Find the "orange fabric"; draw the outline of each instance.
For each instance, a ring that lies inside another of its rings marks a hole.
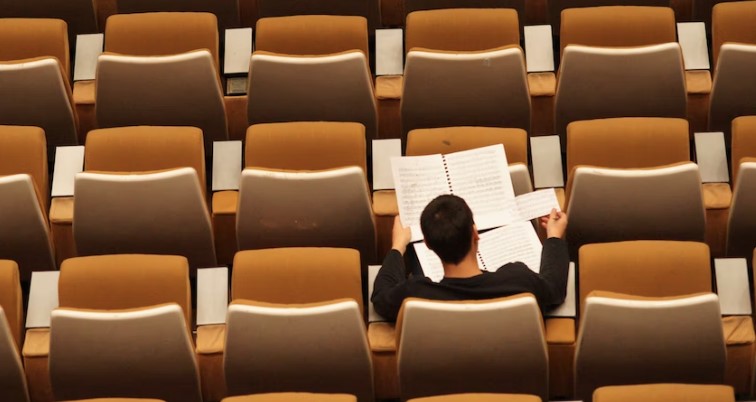
[[[382,76],[376,77],[375,88],[376,98],[380,100],[396,99],[400,99],[403,91],[403,76],[396,75],[398,76]]]
[[[397,216],[399,213],[397,200],[395,190],[380,190],[373,193],[373,209],[376,216]]]
[[[685,71],[687,94],[710,94],[712,87],[712,79],[710,71],[706,70],[693,70],[689,71]]]
[[[352,50],[359,50],[369,58],[367,21],[364,17],[335,15],[296,15],[283,17],[263,18],[257,21],[256,30],[256,50],[265,51],[282,54],[299,55],[324,55]]]
[[[702,187],[704,200],[704,204],[707,210],[712,209],[724,209],[729,208],[732,200],[732,192],[729,183],[703,183]]]
[[[556,75],[552,72],[542,72],[538,73],[528,73],[527,77],[529,90],[531,97],[553,97],[556,93],[556,88],[557,84],[556,79]]]
[[[0,21],[0,60],[7,61],[49,56],[55,57],[60,63],[67,78],[71,76],[70,65],[70,57],[67,26],[66,22],[60,19],[34,18],[5,18]]]
[[[407,17],[406,22],[406,51],[418,48],[424,48],[436,50],[465,51],[481,51],[509,45],[519,45],[520,41],[518,15],[516,10],[507,8],[495,8],[477,9],[454,8],[411,12]]]
[[[716,4],[712,10],[712,22],[711,27],[712,39],[713,63],[716,69],[719,54],[722,44],[729,42],[736,42],[750,44],[756,44],[756,32],[753,28],[753,21],[756,20],[756,1],[740,1],[736,2],[727,2]]]
[[[735,402],[735,397],[732,387],[721,385],[664,384],[645,384],[641,385],[610,386],[598,388],[593,395],[593,402],[662,402],[673,401],[700,402]]]
[[[46,212],[49,201],[48,164],[45,131],[38,127],[20,126],[0,126],[0,176],[18,174],[29,174],[32,178],[40,198],[40,206]]]
[[[731,172],[732,172],[731,181],[734,187],[736,182],[740,164],[743,158],[750,157],[756,157],[756,116],[741,116],[733,120],[732,125],[732,145]]]
[[[0,260],[0,304],[6,316],[10,330],[17,348],[20,350],[23,325],[23,307],[19,271],[18,265],[14,261],[6,260]]]

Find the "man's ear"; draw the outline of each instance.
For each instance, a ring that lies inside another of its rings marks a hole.
[[[478,227],[474,224],[472,227],[472,236],[475,241],[479,240],[479,234],[477,228]]]

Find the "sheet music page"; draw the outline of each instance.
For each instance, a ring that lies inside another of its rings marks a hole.
[[[413,240],[423,239],[419,227],[421,213],[430,201],[440,195],[450,193],[448,183],[445,176],[442,155],[436,155],[409,157],[391,157],[392,172],[395,186],[399,211],[402,224],[411,228]]]
[[[533,272],[539,272],[542,246],[532,224],[528,221],[521,221],[480,234],[479,253],[484,265],[484,268],[492,272],[497,270],[506,263],[518,261],[525,263]]]
[[[442,263],[439,257],[422,242],[418,242],[413,244],[424,275],[435,282],[439,282],[444,277],[444,272]]]
[[[514,201],[514,193],[503,145],[494,145],[487,147],[447,154],[445,158],[452,186],[452,194],[462,197],[470,207],[473,212],[477,228],[481,230],[507,224],[519,220]]]
[[[561,211],[557,197],[553,188],[549,188],[520,195],[515,198],[519,215],[523,220],[528,221],[542,216],[549,215],[553,207],[558,211]]]

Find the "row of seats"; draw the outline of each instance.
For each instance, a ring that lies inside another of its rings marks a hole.
[[[366,324],[361,292],[359,255],[355,250],[326,248],[285,248],[239,252],[236,256],[226,323],[199,326],[193,339],[188,260],[182,256],[112,255],[67,259],[62,265],[58,287],[59,307],[52,312],[50,328],[29,329],[23,338],[18,266],[12,261],[1,262],[3,327],[7,359],[22,349],[25,373],[1,378],[17,388],[0,387],[0,395],[22,386],[26,379],[33,401],[64,400],[110,396],[159,398],[169,401],[214,401],[228,395],[277,392],[351,393],[361,402],[381,398],[379,391],[398,379],[402,399],[468,392],[525,393],[548,401],[556,381],[574,380],[574,393],[556,395],[590,400],[594,390],[603,386],[648,383],[735,384],[738,391],[749,395],[754,356],[753,324],[750,316],[722,317],[712,283],[708,246],[697,242],[635,241],[588,245],[580,249],[580,319],[548,318],[544,322],[533,295],[519,295],[482,302],[444,302],[410,299],[405,302],[396,325],[381,322]]]

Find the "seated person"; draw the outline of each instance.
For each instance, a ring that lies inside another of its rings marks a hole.
[[[566,214],[552,210],[549,216],[539,218],[547,234],[547,239],[543,244],[540,273],[534,272],[521,262],[507,263],[494,272],[482,271],[478,265],[477,254],[479,237],[470,208],[462,198],[452,195],[442,195],[430,202],[422,212],[420,224],[426,245],[441,258],[444,270],[444,277],[438,284],[421,275],[406,275],[403,255],[411,238],[410,229],[402,227],[399,217],[395,219],[392,240],[392,250],[388,253],[376,278],[371,299],[377,313],[389,320],[396,320],[400,308],[405,298],[412,297],[441,300],[491,299],[522,293],[532,293],[536,298],[542,310],[561,304],[565,300],[569,261],[568,249],[563,237],[567,223]]]

